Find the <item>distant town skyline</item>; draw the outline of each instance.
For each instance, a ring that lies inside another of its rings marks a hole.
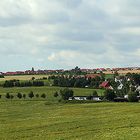
[[[81,68],[77,66],[76,67],[68,69],[59,69],[61,68],[55,69],[51,69],[47,68],[43,69],[39,68],[40,69],[36,69],[33,67],[29,69],[23,70],[25,69],[20,70],[16,70],[10,71],[11,70],[5,71],[0,71],[0,74],[14,75],[23,74],[46,74],[52,72],[59,72],[70,71],[74,69],[78,69],[77,68],[81,70],[83,72],[90,72],[92,73],[96,71],[97,72],[98,72],[113,71],[111,72],[120,71],[132,71],[130,72],[136,71],[134,72],[138,71],[139,74],[140,67],[110,67],[102,68],[104,67],[100,68],[102,67],[94,68]]]
[[[140,9],[139,11],[140,4],[139,0],[74,0],[34,0],[1,0],[0,5],[0,71],[11,71],[26,70],[32,67],[36,69],[70,69],[78,66],[81,68],[86,68],[129,67],[136,67],[140,66]]]

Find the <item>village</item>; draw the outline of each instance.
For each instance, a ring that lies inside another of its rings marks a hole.
[[[68,70],[39,70],[35,71],[33,67],[31,70],[19,72],[19,71],[15,72],[11,72],[1,73],[2,78],[7,77],[5,76],[10,76],[19,75],[17,76],[24,75],[31,75],[32,77],[30,81],[24,80],[24,83],[19,81],[18,79],[8,81],[6,80],[4,84],[0,86],[7,87],[22,87],[27,86],[25,87],[32,86],[44,86],[46,85],[44,80],[52,81],[47,83],[48,86],[71,88],[79,88],[92,89],[96,92],[89,94],[91,95],[83,95],[85,94],[79,95],[74,95],[67,98],[70,101],[89,101],[87,100],[100,102],[105,101],[126,102],[130,101],[129,100],[129,95],[132,96],[136,96],[131,98],[133,98],[137,101],[140,99],[140,74],[136,71],[139,71],[139,68],[130,68],[102,69],[91,69],[93,70],[85,69],[80,69],[77,65],[74,69]],[[95,90],[100,89],[104,91],[105,92],[99,95]],[[33,76],[42,75],[42,76],[43,77],[38,79]],[[119,71],[124,71],[129,72],[125,74],[123,73],[119,73]],[[134,72],[135,69],[135,74]]]
[[[135,73],[140,73],[140,67],[126,67],[122,68],[101,68],[87,69],[89,68],[85,69],[81,68],[80,70],[82,71],[80,72],[92,74],[93,73],[98,73],[102,72],[106,74],[112,74],[116,72],[116,71],[120,74]],[[29,75],[36,74],[34,75],[43,74],[61,74],[66,72],[70,72],[74,70],[73,69],[67,70],[62,69],[50,70],[34,70],[33,66],[31,70],[20,71],[8,72],[0,72],[2,74],[6,76],[17,75]]]
[[[128,95],[130,91],[132,91],[136,93],[137,93],[136,96],[138,99],[139,101],[140,97],[140,79],[138,79],[137,78],[137,82],[135,81],[136,79],[134,79],[128,75],[129,76],[116,76],[114,79],[114,81],[110,79],[105,79],[105,81],[104,81],[100,84],[98,88],[100,89],[104,89],[109,91],[108,92],[112,90],[116,94],[112,100],[112,101],[119,102],[128,102],[128,97],[129,99]],[[89,96],[74,96],[69,98],[69,100],[91,100],[99,102],[104,100],[104,96],[103,95],[99,96],[96,94],[94,95],[89,95],[91,96],[89,99]],[[90,78],[95,78],[100,75],[94,74],[90,74],[92,75],[88,75],[85,77]],[[86,85],[85,88],[88,88],[88,85]],[[140,74],[139,77],[140,78]]]

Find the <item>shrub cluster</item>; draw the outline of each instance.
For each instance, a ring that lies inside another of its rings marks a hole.
[[[31,91],[27,94],[23,94],[19,92],[19,93],[16,94],[18,95],[14,95],[16,96],[9,94],[11,93],[6,93],[5,98],[10,99],[14,99],[12,98],[16,97],[20,99],[24,98],[25,100],[27,97],[32,99],[34,97],[39,98],[39,95],[40,94],[34,94],[33,91]],[[40,95],[41,98],[46,98],[46,93],[45,95],[44,93]],[[2,96],[3,95],[0,95],[0,99]]]
[[[137,96],[137,93],[133,92],[129,92],[128,97],[128,101],[131,102],[138,102],[139,100]]]
[[[0,75],[0,78],[4,78],[4,75]]]
[[[94,78],[78,77],[68,76],[70,77],[64,76],[53,76],[49,77],[49,79],[53,79],[53,84],[54,86],[67,87],[75,87],[82,88],[86,87],[86,86],[95,88],[99,88],[100,82],[101,84],[104,80],[104,77],[100,77],[98,76]]]
[[[22,82],[24,81],[20,82],[19,80],[6,80],[4,84],[3,83],[3,87],[24,87],[37,86],[44,86],[44,82],[42,81],[26,81]]]

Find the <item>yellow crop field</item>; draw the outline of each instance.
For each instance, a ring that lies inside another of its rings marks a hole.
[[[11,80],[15,79],[20,80],[31,80],[33,76],[34,77],[36,78],[34,79],[39,79],[44,77],[48,77],[48,75],[16,75],[14,76],[5,76],[5,78],[0,78],[0,81]]]

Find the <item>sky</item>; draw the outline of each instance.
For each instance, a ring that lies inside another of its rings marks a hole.
[[[70,69],[78,66],[82,68],[115,67],[125,67],[132,66],[136,67],[140,65],[140,9],[139,11],[140,4],[140,0],[0,0],[0,67],[0,71],[10,71],[31,69],[32,66],[36,69]]]

